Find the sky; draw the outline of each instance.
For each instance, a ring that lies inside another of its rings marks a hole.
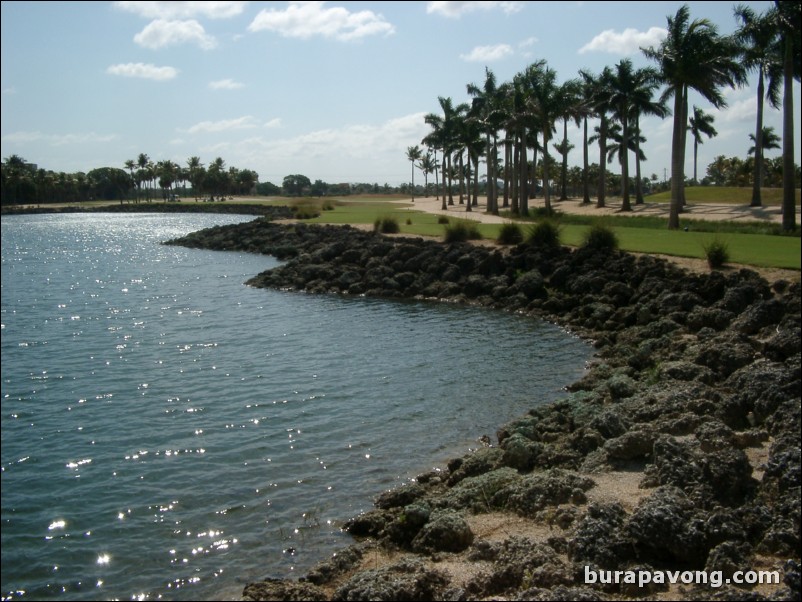
[[[145,152],[153,162],[169,159],[184,166],[195,155],[206,166],[220,156],[228,166],[257,171],[260,181],[278,184],[291,173],[332,183],[361,182],[396,185],[410,181],[411,169],[405,153],[432,130],[424,121],[426,113],[439,113],[438,96],[451,97],[455,104],[470,101],[466,84],[483,84],[487,67],[501,84],[542,58],[556,72],[559,83],[577,77],[581,69],[596,73],[629,57],[636,67],[657,66],[645,58],[639,47],[660,45],[668,18],[688,3],[691,19],[709,19],[723,35],[735,31],[734,2],[492,2],[223,2],[5,2],[1,2],[1,72],[0,155],[3,160],[15,154],[45,170],[72,172],[119,166]],[[718,135],[699,146],[699,178],[717,155],[746,157],[756,118],[756,76],[751,73],[748,87],[724,91],[728,107],[718,110],[694,95],[689,101],[713,116]],[[644,176],[670,177],[671,118],[643,120]],[[569,165],[581,165],[582,132],[572,124],[567,136],[576,147],[569,156]],[[781,112],[766,105],[764,123],[782,135]],[[795,163],[800,164],[800,119],[795,120]],[[771,1],[743,2],[760,14],[773,5]],[[693,149],[688,143],[686,175],[693,174]],[[793,90],[797,109],[801,103],[798,82]]]

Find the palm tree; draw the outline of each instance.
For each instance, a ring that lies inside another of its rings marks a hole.
[[[147,170],[150,160],[147,154],[143,153],[139,153],[137,160],[137,164],[138,168],[136,176],[136,180],[138,191],[141,191],[142,186],[144,182],[148,179]],[[136,197],[139,198],[139,193]]]
[[[667,35],[658,48],[651,47],[642,50],[647,57],[658,62],[661,81],[668,86],[663,98],[674,98],[674,123],[672,139],[671,172],[671,205],[668,225],[669,229],[678,229],[680,206],[684,192],[685,133],[687,124],[687,102],[689,90],[694,89],[716,108],[726,107],[726,102],[721,92],[721,86],[737,86],[745,81],[745,70],[737,58],[737,47],[733,39],[719,36],[716,26],[704,18],[690,21],[689,7],[683,4],[674,17],[667,17]]]
[[[424,191],[425,196],[429,197],[428,180],[428,175],[435,172],[436,168],[436,159],[433,158],[431,151],[428,151],[424,156],[423,154],[417,167],[422,171],[425,180]]]
[[[498,215],[498,198],[497,183],[495,175],[498,171],[497,158],[497,136],[498,130],[501,126],[502,113],[500,107],[502,100],[502,90],[497,86],[495,76],[491,70],[486,67],[485,72],[485,80],[482,87],[472,84],[468,84],[467,89],[468,94],[473,96],[473,100],[476,117],[483,127],[485,135],[485,148],[487,180],[487,211],[493,214]]]
[[[561,185],[560,200],[567,200],[568,153],[575,147],[567,140],[567,125],[570,120],[574,120],[576,124],[580,125],[583,112],[584,101],[581,96],[580,81],[575,79],[563,83],[558,90],[558,101],[561,107],[560,116],[563,122],[563,138],[560,143],[553,146],[562,157],[560,181]]]
[[[713,126],[714,118],[712,115],[704,113],[700,108],[694,105],[693,110],[693,115],[689,120],[688,130],[691,131],[694,141],[694,175],[693,179],[695,184],[698,184],[697,173],[697,167],[698,145],[703,144],[702,136],[703,134],[710,138],[717,137],[718,133]]]
[[[606,163],[605,158],[607,154],[607,133],[609,126],[608,114],[613,110],[612,97],[612,80],[614,75],[610,67],[605,67],[595,81],[595,91],[593,100],[597,116],[600,120],[598,141],[599,147],[599,175],[597,197],[597,208],[605,208],[606,186]]]
[[[431,112],[425,116],[424,121],[434,129],[427,137],[435,147],[439,147],[443,152],[443,185],[448,179],[448,204],[453,206],[453,199],[451,187],[451,177],[453,173],[451,162],[451,155],[454,149],[455,141],[455,122],[458,113],[462,111],[462,105],[455,107],[450,97],[438,97],[438,101],[443,112],[442,116]],[[441,210],[446,210],[446,195],[444,191]]]
[[[136,162],[131,159],[124,161],[125,168],[129,170],[131,181],[131,187],[138,191],[136,184],[136,180],[134,175],[134,171],[136,166]],[[138,193],[137,195],[136,201],[138,201]]]
[[[760,189],[764,184],[764,165],[765,161],[764,152],[767,150],[778,150],[782,148],[780,138],[774,131],[774,127],[763,127],[759,137],[761,144],[759,148],[755,135],[750,133],[749,138],[753,144],[747,151],[748,156],[755,155],[755,162],[760,161],[760,165],[754,170],[756,171]]]
[[[414,180],[414,176],[415,162],[420,160],[422,155],[422,150],[418,145],[407,147],[406,158],[411,162],[412,178],[412,186],[411,190],[412,202],[414,202],[415,190]]]
[[[782,222],[784,231],[792,231],[796,229],[795,202],[794,130],[793,79],[799,81],[802,70],[800,63],[801,30],[799,5],[795,2],[775,0],[776,11],[776,22],[780,32],[783,55],[783,198],[782,206],[783,210]]]
[[[645,138],[641,135],[640,122],[641,115],[649,115],[663,118],[667,116],[669,112],[662,99],[654,100],[654,94],[660,85],[657,71],[652,68],[638,68],[634,74],[634,93],[632,99],[633,135],[635,140],[636,192],[635,205],[644,204],[641,173],[641,159],[644,155],[640,148],[640,143],[645,142]]]
[[[589,145],[588,134],[588,118],[595,115],[595,104],[594,99],[598,85],[598,79],[586,70],[580,70],[582,90],[582,96],[584,100],[582,108],[583,134],[583,167],[582,174],[583,196],[582,204],[590,204],[589,183],[589,166],[588,149]]]
[[[778,29],[776,25],[775,11],[768,11],[761,15],[756,15],[752,8],[739,4],[734,10],[736,19],[741,23],[736,33],[737,39],[741,44],[745,67],[750,70],[756,70],[758,74],[757,111],[754,139],[756,152],[755,158],[751,206],[758,207],[762,205],[761,192],[762,179],[761,172],[763,161],[762,151],[766,148],[762,141],[764,97],[768,99],[772,107],[779,109],[780,103],[780,95],[779,90],[782,77],[782,56]],[[764,85],[767,79],[769,88]]]
[[[618,62],[611,81],[611,92],[610,101],[614,109],[614,113],[621,126],[620,158],[622,170],[622,204],[621,211],[632,211],[630,200],[629,187],[628,153],[630,138],[630,131],[629,126],[630,116],[633,111],[634,98],[636,90],[635,72],[631,60],[625,59]]]
[[[198,156],[192,156],[187,161],[187,165],[189,172],[189,180],[193,190],[193,194],[197,203],[200,191],[201,175],[203,165]]]

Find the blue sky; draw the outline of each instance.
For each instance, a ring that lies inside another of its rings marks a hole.
[[[2,159],[16,154],[48,170],[74,172],[105,166],[121,167],[144,151],[154,161],[170,159],[183,165],[195,154],[206,164],[221,156],[229,166],[256,170],[261,180],[280,184],[285,175],[298,173],[329,182],[371,182],[395,184],[409,181],[410,171],[404,152],[431,131],[422,119],[426,113],[439,111],[438,96],[452,97],[455,103],[467,101],[466,83],[482,84],[487,66],[502,83],[536,60],[545,59],[561,81],[576,77],[581,68],[596,73],[628,56],[638,66],[650,65],[638,48],[660,43],[668,15],[674,15],[683,2],[2,2],[2,115],[0,134]],[[690,100],[714,116],[718,136],[699,147],[700,174],[717,154],[746,157],[755,123],[755,90],[751,87],[727,91],[728,108],[716,111],[700,98]],[[669,170],[671,119],[644,121],[645,176]],[[725,35],[736,29],[732,2],[688,2],[692,19],[707,18]],[[568,137],[577,147],[568,158],[571,165],[581,165],[581,131],[571,126]],[[767,107],[764,122],[781,135],[781,112]],[[772,2],[745,2],[761,14]],[[795,161],[800,164],[800,130],[797,118]],[[692,175],[692,148],[689,144],[686,174]],[[799,84],[795,84],[796,107],[800,106]]]

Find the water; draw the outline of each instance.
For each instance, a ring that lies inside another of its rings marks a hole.
[[[272,258],[252,254],[198,251],[158,243],[207,226],[253,219],[245,216],[97,214],[2,218],[2,594],[4,600],[170,599],[237,599],[247,581],[299,575],[351,539],[339,530],[343,520],[370,508],[375,495],[476,446],[476,440],[539,402],[559,398],[561,388],[580,377],[591,347],[554,326],[518,316],[441,304],[316,296],[244,287],[246,278],[278,264]]]

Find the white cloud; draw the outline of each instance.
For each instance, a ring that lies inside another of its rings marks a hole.
[[[710,109],[708,112],[713,115],[716,121],[727,122],[742,122],[747,121],[754,122],[756,119],[757,111],[755,98],[738,100],[722,109]]]
[[[185,19],[198,16],[213,19],[229,18],[241,14],[248,2],[240,1],[120,1],[114,3],[117,8],[151,19]]]
[[[498,45],[480,46],[476,47],[467,54],[461,54],[459,58],[469,62],[490,62],[502,59],[515,53],[513,49],[509,44],[496,44]]]
[[[2,136],[3,141],[21,144],[27,143],[40,142],[46,143],[53,146],[71,145],[93,143],[102,143],[109,142],[115,139],[117,135],[100,135],[94,132],[90,132],[78,134],[45,134],[38,131],[34,132],[20,131]]]
[[[230,90],[239,89],[244,87],[244,84],[235,81],[231,79],[225,79],[213,81],[208,84],[209,88],[216,90],[222,90],[220,89]]]
[[[264,9],[254,19],[247,29],[253,33],[264,30],[276,32],[283,36],[305,39],[315,36],[319,36],[344,41],[356,40],[371,35],[389,35],[395,32],[393,25],[386,21],[383,16],[367,10],[356,12],[350,12],[342,7],[324,8],[324,2],[316,1],[312,2],[292,2],[285,10]]]
[[[512,1],[430,1],[427,5],[427,13],[431,14],[434,13],[449,18],[459,18],[464,14],[481,10],[485,11],[498,9],[507,14],[519,12],[523,8],[524,2]]]
[[[259,127],[259,123],[257,119],[249,114],[235,119],[231,119],[215,121],[202,121],[192,126],[186,130],[190,134],[222,132],[226,131],[246,129],[250,129]]]
[[[156,49],[186,43],[195,43],[200,47],[208,50],[216,47],[217,43],[213,36],[208,35],[201,24],[194,20],[179,21],[175,20],[171,21],[160,19],[156,19],[150,23],[140,32],[134,36],[134,41],[141,46],[151,49]]]
[[[280,139],[264,136],[256,136],[238,142],[226,150],[232,164],[247,166],[260,174],[260,180],[278,182],[288,173],[303,173],[314,180],[319,178],[331,182],[396,182],[407,181],[409,165],[404,154],[407,147],[420,144],[421,139],[431,130],[424,120],[425,113],[415,113],[376,124],[355,124],[342,127],[317,130],[289,138]]]
[[[530,37],[523,41],[518,43],[518,47],[521,48],[526,48],[532,46],[540,40],[538,38],[533,36],[534,37]]]
[[[268,128],[276,128],[281,127],[282,122],[280,118],[274,118],[264,123],[263,127]]]
[[[125,63],[123,64],[112,65],[107,68],[107,73],[127,77],[132,77],[157,80],[158,81],[164,81],[172,79],[176,77],[178,73],[177,69],[168,66],[158,67],[152,64],[134,63]]]
[[[628,28],[619,33],[612,30],[606,30],[596,36],[588,43],[578,50],[579,54],[590,52],[606,52],[621,55],[628,55],[636,53],[643,47],[658,46],[668,33],[665,29],[657,27],[651,27],[647,32],[640,32],[633,28]]]

